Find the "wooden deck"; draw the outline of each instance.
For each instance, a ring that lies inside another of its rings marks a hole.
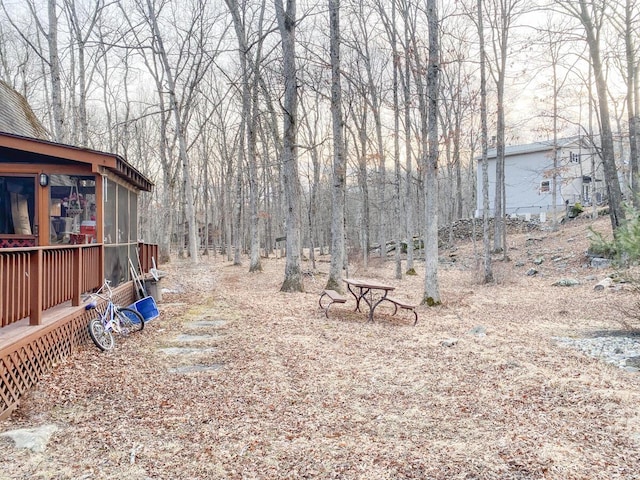
[[[81,346],[90,343],[87,325],[94,312],[85,310],[84,305],[72,306],[70,301],[42,313],[41,324],[32,326],[28,317],[1,329],[0,330],[0,419],[6,418],[18,405],[21,396],[38,382],[41,377]],[[135,293],[132,282],[127,282],[114,290],[114,301],[119,304],[128,305],[134,302]]]
[[[104,247],[100,244],[11,248],[0,248],[0,419],[7,417],[18,404],[21,396],[34,385],[57,364],[72,354],[78,347],[91,341],[86,327],[93,313],[84,309],[83,295],[96,289],[101,285],[104,277]],[[135,292],[131,281],[114,288],[113,302],[122,305],[128,305],[134,302]],[[152,265],[151,258],[157,258],[157,245],[140,244],[142,271],[147,273]]]

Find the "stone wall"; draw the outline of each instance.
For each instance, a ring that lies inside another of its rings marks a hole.
[[[472,239],[474,232],[476,240],[482,240],[483,231],[482,228],[482,219],[462,219],[455,222],[451,225],[444,226],[439,229],[439,241],[441,245],[448,245],[453,242]],[[528,220],[517,218],[506,218],[507,229],[507,233],[522,233],[534,231],[541,229],[541,224],[537,218]],[[490,235],[493,237],[494,219],[490,218]]]

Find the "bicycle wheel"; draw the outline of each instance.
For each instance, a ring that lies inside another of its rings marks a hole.
[[[138,311],[131,308],[126,307],[124,308],[117,308],[115,312],[115,316],[116,316],[124,333],[139,331],[144,328],[144,318]]]
[[[99,349],[103,351],[110,350],[114,347],[115,343],[112,332],[110,331],[106,331],[102,322],[102,318],[96,317],[91,320],[88,325],[89,334],[92,340]]]

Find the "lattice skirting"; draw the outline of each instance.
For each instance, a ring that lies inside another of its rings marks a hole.
[[[88,332],[87,325],[94,312],[80,309],[74,315],[64,318],[52,325],[24,338],[8,348],[0,351],[0,419],[6,418],[17,406],[22,395],[37,383],[42,376],[49,372],[59,363],[73,354],[74,350],[80,346],[91,342]],[[118,289],[114,294],[115,303],[127,305],[133,302],[133,291],[130,284],[126,288]]]
[[[35,247],[36,243],[35,238],[31,238],[27,239],[23,238],[0,238],[0,248],[12,248],[31,247]]]

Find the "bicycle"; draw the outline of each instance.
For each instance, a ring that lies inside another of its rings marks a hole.
[[[89,333],[92,340],[101,351],[111,350],[115,345],[113,333],[126,334],[136,331],[141,331],[144,327],[144,318],[137,310],[127,307],[120,307],[112,302],[112,291],[109,280],[105,279],[104,283],[100,289],[91,295],[92,301],[84,307],[88,310],[96,309],[98,316],[91,319],[88,324]],[[103,310],[98,309],[98,299],[106,301],[106,304]]]

